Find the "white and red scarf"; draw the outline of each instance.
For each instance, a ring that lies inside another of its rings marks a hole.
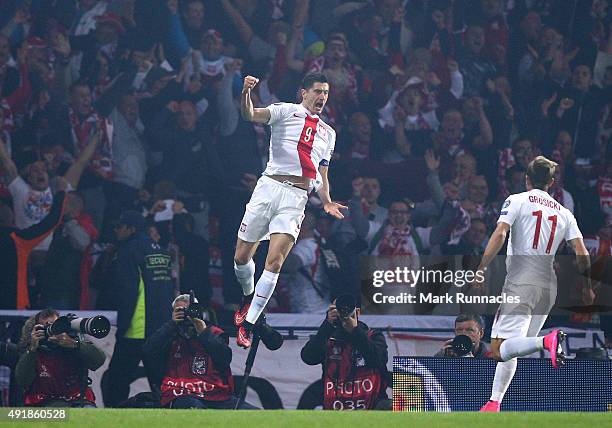
[[[77,156],[84,147],[89,144],[97,129],[102,129],[102,140],[90,163],[90,169],[96,175],[109,181],[112,177],[112,143],[113,127],[112,123],[92,110],[85,119],[81,121],[75,111],[71,107],[69,110],[69,118],[71,126],[72,141],[75,149],[75,156]]]
[[[600,206],[603,212],[606,217],[606,224],[612,224],[612,178],[606,177],[599,177],[597,184],[597,189],[600,201]]]
[[[409,225],[403,228],[397,228],[387,224],[383,233],[383,236],[372,252],[372,255],[387,256],[418,256],[418,250],[414,241],[411,235],[411,228]]]
[[[15,127],[14,119],[13,114],[11,107],[6,99],[7,98],[0,98],[0,117],[2,120],[0,123],[0,128],[4,131],[10,132],[14,131]]]
[[[563,188],[558,182],[557,184],[552,187],[549,192],[552,197],[558,202],[565,207],[564,202],[564,193]]]
[[[347,100],[356,101],[358,88],[357,79],[357,73],[353,65],[346,63],[343,66],[343,81],[339,82],[335,85],[329,85],[336,90],[340,89],[344,96],[342,98]],[[321,55],[313,60],[309,65],[308,73],[323,73],[326,68],[325,60],[325,56]]]

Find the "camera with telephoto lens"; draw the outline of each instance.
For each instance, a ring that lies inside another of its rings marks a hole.
[[[357,304],[356,300],[354,296],[350,294],[345,294],[339,296],[336,300],[335,306],[339,314],[339,319],[334,322],[335,327],[342,327],[342,320],[344,320],[352,317],[355,313]]]
[[[99,315],[89,318],[80,318],[73,314],[58,317],[53,323],[37,328],[39,330],[43,330],[45,335],[45,339],[58,334],[66,333],[70,335],[74,335],[78,333],[86,334],[98,338],[106,337],[110,331],[110,322],[106,317]]]
[[[89,318],[80,318],[73,314],[66,314],[68,315],[58,317],[53,323],[38,327],[36,329],[44,331],[45,338],[40,341],[40,346],[44,349],[52,350],[60,346],[53,343],[48,340],[50,337],[64,333],[75,339],[77,338],[79,333],[86,334],[99,339],[107,336],[110,331],[110,322],[106,317],[99,315]]]
[[[473,351],[474,345],[470,337],[466,335],[457,335],[451,343],[450,347],[446,351],[446,356],[463,357],[468,357],[473,356]]]

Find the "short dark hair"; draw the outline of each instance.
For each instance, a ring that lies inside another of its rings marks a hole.
[[[470,225],[473,225],[475,223],[481,223],[487,226],[487,222],[482,218],[481,218],[475,217],[477,218],[470,219]]]
[[[24,324],[21,331],[21,335],[18,344],[18,348],[21,353],[25,352],[29,347],[31,343],[31,334],[36,324],[40,324],[40,321],[44,318],[48,318],[52,316],[56,316],[59,317],[59,312],[51,308],[47,308],[42,310],[36,314],[29,317]]]
[[[392,204],[399,203],[404,204],[409,209],[413,209],[415,208],[415,204],[411,199],[407,198],[403,198],[401,199],[394,200],[389,204],[389,208]]]
[[[457,316],[455,320],[455,324],[462,322],[471,321],[473,321],[477,323],[480,328],[484,329],[484,322],[481,316],[476,314],[461,314]]]
[[[524,175],[526,171],[522,166],[518,165],[514,165],[506,170],[505,174],[505,178],[509,180],[511,179],[513,174],[517,173],[521,173]]]
[[[550,160],[543,156],[538,156],[529,163],[526,174],[528,176],[532,186],[537,189],[544,190],[546,186],[550,183],[554,176],[555,170],[558,164]]]
[[[204,1],[202,0],[188,0],[184,2],[185,8],[186,10],[187,8],[187,7],[193,3],[201,3],[204,7]]]
[[[35,322],[38,324],[40,323],[41,319],[46,318],[48,318],[52,316],[57,316],[58,318],[60,314],[57,310],[50,308],[46,308],[37,313],[34,318]]]
[[[121,103],[127,98],[136,96],[136,91],[135,91],[132,89],[128,89],[120,94],[118,98],[117,105]]]
[[[311,89],[315,82],[316,83],[328,83],[327,77],[322,73],[310,73],[305,76],[302,81],[302,89],[307,89],[305,90]]]
[[[484,30],[485,26],[485,24],[482,19],[477,19],[472,22],[468,24],[466,28],[466,32],[473,28],[480,28]]]
[[[91,90],[90,86],[89,85],[85,80],[81,79],[82,80],[78,80],[71,85],[70,85],[69,89],[69,93],[72,95],[78,87],[79,88],[84,87],[90,90]]]

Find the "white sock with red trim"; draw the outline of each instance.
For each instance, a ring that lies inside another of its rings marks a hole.
[[[255,292],[249,309],[246,317],[246,321],[254,325],[263,311],[274,291],[279,275],[280,274],[264,270],[255,287]]]
[[[255,263],[251,258],[248,263],[243,265],[239,265],[234,262],[235,275],[242,288],[244,296],[247,296],[253,293],[254,289],[254,285]]]
[[[515,358],[508,361],[497,363],[495,373],[490,400],[493,401],[501,402],[511,382],[516,370],[517,364],[517,359]]]

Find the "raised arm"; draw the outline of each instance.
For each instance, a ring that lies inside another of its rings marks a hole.
[[[296,57],[296,53],[297,47],[303,43],[304,34],[304,30],[303,26],[301,27],[293,27],[292,30],[291,36],[287,45],[286,55],[287,65],[289,69],[302,74],[305,64],[304,60]]]
[[[270,121],[271,115],[270,111],[266,108],[254,108],[251,96],[251,91],[259,81],[259,79],[252,76],[245,76],[241,98],[241,113],[243,118],[248,121],[266,124]]]
[[[286,57],[287,55],[287,66],[294,71],[301,73],[304,67],[304,60],[296,58],[295,52],[297,47],[303,43],[304,33],[304,29],[308,16],[310,0],[301,0],[296,2],[296,6],[294,10],[291,35],[287,48]]]
[[[4,174],[7,178],[7,182],[11,183],[18,175],[17,167],[11,158],[8,152],[7,146],[0,135],[0,166]]]
[[[101,137],[101,131],[99,130],[94,135],[89,143],[81,152],[76,160],[67,171],[64,178],[75,190],[77,187],[83,172],[94,155],[102,138]]]
[[[491,125],[485,113],[483,105],[483,100],[480,98],[476,98],[476,105],[478,110],[479,116],[479,128],[481,136],[483,141],[487,146],[493,143],[493,133]]]
[[[254,34],[252,29],[243,17],[239,11],[233,5],[229,0],[221,0],[223,8],[237,29],[240,37],[243,42],[247,45],[250,43],[252,38]]]
[[[432,199],[438,211],[442,209],[446,198],[442,184],[441,185],[439,174],[440,158],[436,156],[432,150],[428,149],[425,153],[425,160],[429,172],[426,178],[427,185]]]
[[[239,123],[239,115],[238,110],[235,104],[232,92],[232,84],[236,71],[238,71],[242,65],[242,61],[237,59],[225,65],[226,73],[221,81],[219,89],[217,93],[217,110],[220,118],[219,121],[219,132],[223,137],[228,136],[234,133]]]
[[[362,205],[361,189],[363,188],[363,177],[357,177],[352,181],[353,192],[353,196],[347,203],[349,209],[351,225],[352,225],[358,237],[366,240],[370,230],[370,222],[368,218],[365,214]]]
[[[168,19],[168,29],[166,35],[167,46],[172,53],[176,55],[177,58],[184,58],[189,52],[191,47],[184,31],[178,11],[178,1],[174,0],[168,0],[165,2],[169,12]]]

